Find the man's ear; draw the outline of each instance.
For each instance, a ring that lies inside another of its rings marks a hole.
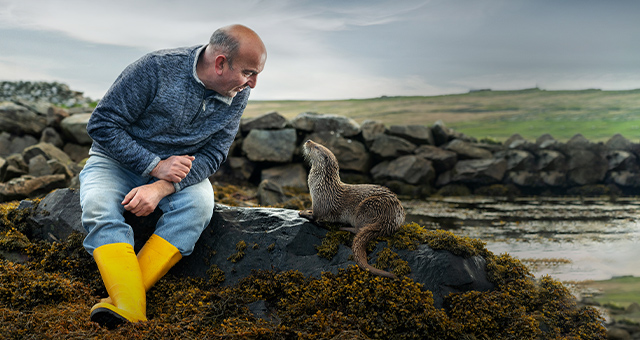
[[[215,71],[217,75],[222,75],[224,69],[227,65],[227,58],[223,55],[217,55],[214,61],[214,65]]]

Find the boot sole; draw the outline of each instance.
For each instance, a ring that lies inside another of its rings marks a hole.
[[[126,318],[107,308],[97,308],[91,312],[90,317],[91,321],[98,323],[100,325],[109,329],[114,329],[118,326],[125,323],[130,322]]]

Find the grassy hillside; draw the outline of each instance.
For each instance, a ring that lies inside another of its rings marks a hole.
[[[442,120],[448,126],[477,138],[491,137],[503,141],[517,132],[527,139],[533,140],[545,133],[549,133],[557,139],[565,141],[578,133],[593,141],[605,141],[618,132],[634,142],[640,142],[640,90],[618,91],[585,90],[579,91],[548,91],[537,89],[528,89],[516,91],[482,91],[463,94],[426,97],[386,97],[367,99],[327,101],[251,101],[245,112],[245,117],[252,117],[275,110],[289,119],[303,112],[333,113],[350,117],[360,123],[370,118],[381,121],[388,125],[405,124],[431,125],[438,120]]]

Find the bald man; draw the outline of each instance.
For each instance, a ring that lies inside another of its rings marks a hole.
[[[253,30],[241,25],[232,25],[215,30],[207,45],[158,51],[147,54],[126,68],[104,96],[92,114],[87,129],[93,140],[89,158],[79,177],[83,227],[88,231],[83,247],[94,257],[109,296],[91,308],[91,320],[110,328],[125,322],[146,321],[146,292],[184,256],[191,254],[197,240],[210,221],[214,206],[213,189],[208,179],[224,161],[235,136],[252,88],[256,86],[258,74],[263,70],[266,59],[266,49],[260,37]],[[154,233],[136,256],[133,249],[134,241],[132,227],[124,222],[124,210],[139,216],[150,215],[157,207],[163,211]]]

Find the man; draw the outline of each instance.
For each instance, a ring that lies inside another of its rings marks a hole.
[[[159,51],[146,55],[127,67],[110,88],[92,114],[87,129],[93,140],[89,159],[80,175],[80,192],[83,225],[88,232],[84,242],[85,249],[94,257],[109,296],[91,309],[91,320],[112,328],[123,322],[146,321],[146,293],[175,263],[192,252],[196,242],[212,217],[214,202],[213,189],[207,178],[214,173],[225,159],[236,134],[251,89],[256,86],[257,76],[263,69],[266,59],[266,49],[258,34],[243,25],[232,25],[215,30],[208,45]],[[136,256],[133,249],[133,228],[124,222],[123,214],[126,210],[138,216],[148,216],[158,206],[163,212],[153,234]]]

